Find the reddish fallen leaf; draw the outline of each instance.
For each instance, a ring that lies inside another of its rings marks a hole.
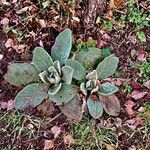
[[[1,21],[0,23],[5,26],[7,26],[9,23],[9,19],[6,17],[4,17]]]
[[[0,102],[0,111],[2,109],[6,109],[7,107],[7,103],[5,102]]]
[[[136,100],[143,98],[147,93],[148,92],[143,92],[135,90],[135,92],[134,90],[131,94],[131,97],[135,99]]]
[[[103,40],[110,41],[111,39],[111,37],[106,33],[105,32],[102,36]]]
[[[44,150],[48,150],[54,148],[54,141],[50,140],[45,140],[44,145]]]
[[[60,127],[56,126],[53,126],[51,129],[52,134],[54,134],[54,138],[57,138],[61,131]]]
[[[134,108],[132,107],[136,105],[133,101],[129,100],[125,103],[125,107],[127,107],[125,109],[128,115],[131,116],[129,115],[134,115],[135,112],[134,112],[132,108]]]
[[[144,54],[139,54],[137,58],[137,60],[142,62],[146,61],[146,58]]]
[[[103,40],[99,39],[98,41],[97,39],[97,47],[100,48],[104,47],[107,43]]]
[[[71,145],[72,144],[75,142],[74,137],[73,139],[72,135],[64,135],[63,139],[65,144]]]
[[[6,42],[5,45],[6,48],[9,48],[14,46],[14,44],[13,40],[9,38]]]
[[[7,103],[7,110],[11,110],[15,108],[15,101],[13,100],[9,100]]]
[[[132,80],[131,85],[133,90],[138,90],[142,87],[140,83],[133,81]]]

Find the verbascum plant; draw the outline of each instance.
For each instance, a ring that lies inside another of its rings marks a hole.
[[[118,88],[110,83],[109,82],[103,83],[101,85],[102,80],[114,74],[115,70],[116,71],[119,60],[116,56],[112,55],[111,55],[107,57],[97,66],[96,70],[95,70],[91,72],[86,75],[86,82],[81,83],[80,88],[80,89],[87,97],[87,104],[89,111],[89,113],[95,118],[99,118],[103,113],[103,108],[107,114],[112,115],[116,116],[120,110],[120,104],[117,98],[114,94],[114,93],[118,91]]]
[[[74,99],[75,99],[77,93],[77,89],[72,86],[74,85],[71,84],[73,76],[75,78],[82,78],[83,74],[77,72],[77,70],[73,70],[79,65],[79,68],[84,69],[76,61],[68,60],[72,45],[72,37],[71,30],[67,29],[60,33],[56,39],[55,43],[51,50],[51,57],[43,48],[39,47],[36,47],[33,52],[33,58],[31,62],[29,63],[15,63],[11,64],[8,66],[8,70],[5,76],[4,77],[8,82],[15,86],[20,87],[25,87],[16,95],[15,100],[17,110],[18,109],[24,110],[24,109],[29,107],[34,107],[40,104],[43,100],[48,98],[50,100],[56,103],[56,105],[62,105],[67,103]],[[65,64],[66,62],[71,64],[71,66]]]

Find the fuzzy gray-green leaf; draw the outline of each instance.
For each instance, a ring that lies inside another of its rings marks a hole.
[[[51,57],[44,49],[40,47],[36,47],[33,52],[33,58],[31,63],[35,65],[40,72],[41,70],[41,72],[48,69],[49,67],[53,65],[53,61]]]
[[[108,82],[101,84],[98,90],[98,93],[101,95],[109,95],[114,93],[118,91],[119,89],[115,86],[111,84]]]
[[[98,65],[96,69],[98,76],[99,79],[104,79],[114,74],[117,68],[119,60],[118,57],[117,57],[112,54],[113,55],[111,55],[107,57]]]
[[[48,86],[43,83],[35,83],[31,84],[27,86],[22,90],[19,92],[15,98],[15,100],[16,108],[22,110],[29,107],[29,106],[31,107],[35,107],[41,103],[44,99],[48,97],[47,90],[48,90]]]
[[[4,77],[5,79],[6,80],[11,84],[18,87],[20,86],[24,86],[30,83],[34,82],[38,82],[40,80],[39,73],[39,72],[35,66],[31,64],[25,63],[13,63],[15,64],[11,64],[8,66],[8,70]]]
[[[72,46],[72,33],[70,29],[67,29],[65,30],[58,35],[53,46],[51,50],[51,55],[54,61],[55,60],[59,60],[62,66],[63,63],[64,65],[69,56]]]
[[[68,85],[64,83],[63,84],[61,88],[55,95],[50,95],[49,93],[49,99],[54,102],[57,104],[55,105],[60,105],[65,104],[72,100],[74,96],[75,96],[77,92],[72,86],[73,85]]]
[[[73,78],[75,78],[77,80],[81,80],[85,78],[86,72],[85,68],[77,61],[75,60],[69,59],[66,61],[66,65],[72,67],[74,70],[73,74]]]
[[[103,112],[103,108],[102,103],[98,100],[96,100],[96,101],[92,99],[89,97],[87,101],[87,105],[89,110],[89,114],[90,113],[92,117],[96,118],[100,118],[98,117],[102,116]]]
[[[101,56],[101,49],[95,48],[88,48],[85,50],[83,49],[78,52],[75,57],[75,60],[79,61],[84,67],[88,69],[88,68],[92,68],[95,64],[97,60],[100,60]]]
[[[91,71],[93,72],[88,73],[88,75],[86,77],[87,80],[97,80],[98,77],[97,72],[96,70]]]
[[[54,95],[61,89],[62,85],[62,83],[58,83],[60,84],[53,85],[53,86],[49,88],[48,93],[50,95]]]
[[[68,66],[64,66],[62,67],[63,81],[65,81],[65,83],[69,85],[70,83],[71,85],[73,73],[74,71],[72,67]]]

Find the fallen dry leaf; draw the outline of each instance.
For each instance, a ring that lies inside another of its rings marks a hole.
[[[13,40],[9,38],[9,40],[8,38],[5,44],[5,47],[8,48],[15,46],[14,45],[14,44]]]
[[[0,23],[5,26],[7,26],[9,23],[9,19],[6,17],[4,17],[1,21]]]
[[[64,135],[63,139],[65,144],[68,144],[69,145],[74,143],[75,141],[73,137],[71,136],[73,135]]]
[[[142,62],[146,61],[146,56],[143,54],[139,54],[137,58],[137,60]]]
[[[46,27],[46,23],[44,19],[39,19],[38,21],[42,28]]]
[[[11,109],[15,108],[15,101],[13,100],[9,100],[7,103],[7,110],[13,110]]]
[[[55,109],[53,103],[52,102],[47,100],[48,101],[46,101],[37,107],[37,109],[40,113],[42,116],[51,116],[53,113]]]
[[[143,84],[146,88],[150,89],[150,80],[148,81]]]
[[[134,90],[131,94],[131,97],[135,99],[136,100],[143,98],[146,94],[148,92],[143,92],[135,90],[135,92]]]
[[[127,113],[129,116],[134,114],[134,112],[132,108],[134,108],[132,107],[136,105],[133,101],[129,100],[125,103],[125,107],[127,107],[125,109]]]
[[[50,140],[45,140],[44,145],[44,150],[48,150],[54,148],[54,141]]]
[[[114,145],[112,144],[105,144],[106,148],[106,150],[115,150],[116,149]]]
[[[53,126],[51,129],[52,134],[54,134],[54,138],[57,138],[61,131],[60,127],[56,126]]]

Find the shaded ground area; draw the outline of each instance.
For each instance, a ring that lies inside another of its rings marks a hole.
[[[150,28],[149,24],[150,18],[149,14],[150,10],[150,4],[148,0],[141,0],[137,1],[131,0],[125,1],[119,0],[109,1],[103,0],[96,10],[90,4],[91,1],[84,0],[68,1],[45,1],[31,0],[21,1],[13,0],[8,2],[2,0],[0,3],[0,88],[0,147],[4,150],[22,150],[31,149],[40,150],[44,148],[58,150],[87,149],[91,150],[100,149],[115,150],[113,149],[126,150],[150,150]],[[7,70],[8,63],[17,62],[29,62],[32,57],[32,51],[37,46],[44,47],[49,54],[50,50],[58,33],[66,28],[70,28],[73,32],[74,39],[73,52],[81,45],[81,40],[87,46],[94,46],[103,49],[104,55],[108,52],[115,53],[120,59],[118,70],[113,79],[108,79],[113,83],[120,87],[120,91],[116,94],[121,104],[121,111],[118,117],[109,116],[105,114],[97,120],[93,120],[90,116],[86,114],[84,119],[79,123],[73,123],[64,116],[58,108],[50,103],[44,102],[42,107],[26,110],[26,112],[20,112],[11,108],[15,95],[21,90],[5,82],[3,77]]]

